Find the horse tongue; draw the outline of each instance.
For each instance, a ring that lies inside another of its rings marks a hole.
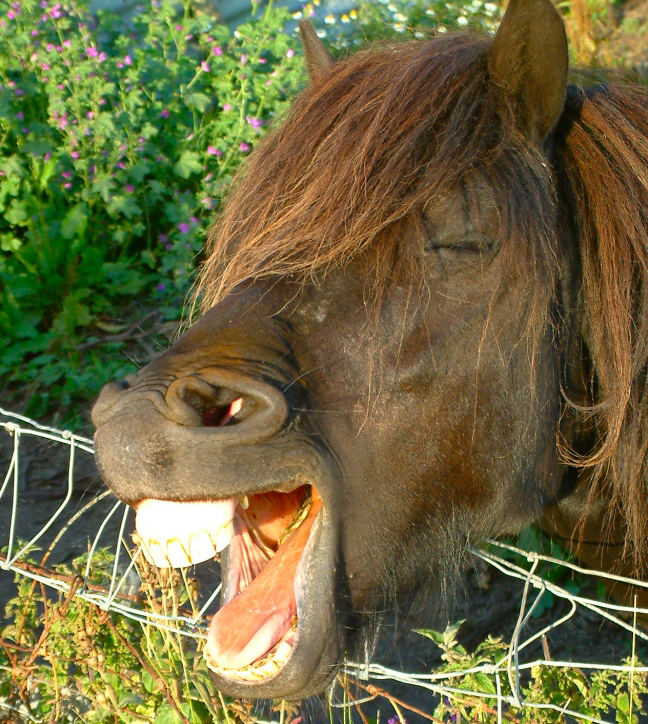
[[[315,518],[321,506],[321,501],[314,500],[306,517],[302,523],[278,549],[266,566],[244,591],[220,609],[211,621],[205,651],[206,659],[211,665],[221,669],[237,669],[247,666],[265,655],[289,630],[296,612],[294,584],[297,568]]]

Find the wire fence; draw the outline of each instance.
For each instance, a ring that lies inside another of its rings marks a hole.
[[[134,621],[196,640],[199,646],[206,636],[210,615],[215,606],[221,585],[203,593],[199,604],[196,596],[185,597],[185,606],[175,604],[172,609],[149,605],[153,596],[142,596],[143,587],[158,593],[164,581],[151,582],[152,569],[130,537],[134,526],[134,512],[106,491],[100,491],[82,505],[75,496],[75,472],[80,455],[94,455],[92,439],[46,426],[0,407],[0,425],[8,437],[10,459],[5,473],[0,469],[0,510],[6,515],[0,522],[0,568],[31,579],[70,598],[78,597],[107,612],[115,612]],[[564,705],[524,700],[522,683],[528,673],[541,667],[548,669],[577,669],[583,672],[607,671],[639,676],[648,673],[648,667],[636,665],[635,650],[638,641],[648,642],[648,634],[637,625],[637,617],[648,614],[647,608],[625,606],[609,600],[588,597],[541,574],[541,563],[561,567],[577,575],[648,588],[648,582],[588,569],[568,560],[525,550],[506,542],[488,541],[485,546],[469,549],[472,554],[505,575],[523,582],[516,625],[506,650],[498,660],[463,669],[417,674],[400,671],[377,663],[345,663],[342,673],[367,693],[366,697],[337,697],[333,686],[329,702],[332,707],[357,707],[381,695],[389,697],[399,720],[404,720],[398,701],[384,692],[379,683],[389,681],[428,691],[447,700],[496,701],[493,716],[498,722],[505,721],[507,708],[556,711],[559,716],[594,722],[614,721],[592,716]],[[600,663],[584,661],[553,660],[549,655],[524,660],[524,651],[572,619],[582,608],[620,627],[618,631],[632,640],[632,657],[628,663]],[[21,455],[26,439],[39,438],[67,450],[65,489],[61,502],[53,506],[44,523],[25,536],[22,523],[33,518],[33,508],[20,502],[27,482]],[[74,536],[75,526],[100,505],[107,506],[107,512],[95,516],[97,529],[87,541],[83,567],[73,572],[51,562]],[[529,623],[546,593],[566,601],[570,609],[539,630],[530,631]],[[485,674],[495,683],[495,691],[470,690],[456,683],[474,674]],[[173,575],[189,590],[192,586],[184,571]],[[436,722],[440,720],[415,709],[417,713]],[[11,706],[0,700],[0,709],[11,710]]]

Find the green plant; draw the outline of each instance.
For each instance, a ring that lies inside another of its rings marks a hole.
[[[145,303],[173,320],[179,317],[207,228],[236,169],[270,121],[282,111],[303,80],[302,66],[293,55],[297,40],[281,31],[289,15],[269,5],[261,16],[231,33],[228,28],[191,17],[189,0],[179,18],[173,0],[156,0],[137,15],[131,28],[105,13],[95,20],[88,13],[86,0],[14,2],[0,22],[0,334],[9,342],[0,354],[0,377],[31,386],[30,414],[44,414],[54,402],[71,404],[75,386],[90,394],[78,347],[81,340],[92,341],[121,309]],[[89,360],[97,379],[94,388],[127,366],[123,361],[106,369],[97,356]]]

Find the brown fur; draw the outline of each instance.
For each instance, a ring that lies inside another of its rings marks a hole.
[[[555,164],[550,170],[538,148],[518,129],[510,99],[489,80],[488,54],[493,41],[469,36],[458,36],[358,53],[309,86],[295,102],[286,121],[260,145],[231,192],[223,216],[211,235],[198,291],[207,310],[244,281],[288,275],[304,282],[319,281],[330,271],[365,253],[370,257],[374,298],[379,299],[397,259],[408,266],[413,283],[422,284],[419,247],[402,244],[402,224],[420,224],[426,204],[475,171],[493,189],[500,214],[503,251],[528,268],[533,309],[531,331],[540,336],[549,318],[551,290],[556,291],[561,250],[555,247],[556,229],[546,227],[552,206],[559,202],[578,229],[583,280],[580,301],[584,309],[584,334],[593,369],[583,394],[564,391],[595,435],[594,447],[583,452],[562,445],[563,456],[574,465],[594,468],[599,487],[604,485],[625,515],[630,549],[639,563],[648,542],[646,400],[648,321],[648,93],[633,86],[583,90],[570,86],[566,108],[554,136]]]

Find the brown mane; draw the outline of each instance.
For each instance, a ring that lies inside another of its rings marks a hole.
[[[638,561],[645,557],[648,544],[648,470],[645,465],[648,446],[648,403],[646,383],[648,348],[648,92],[631,86],[600,86],[586,90],[570,87],[566,108],[558,133],[564,133],[557,161],[559,174],[564,174],[570,205],[569,212],[579,232],[579,246],[583,280],[581,294],[585,327],[582,331],[593,366],[589,403],[581,411],[591,417],[597,438],[594,451],[586,456],[576,456],[566,450],[566,458],[578,465],[593,467],[595,479],[606,485],[627,523],[629,549]]]
[[[418,219],[426,203],[473,172],[491,187],[500,213],[503,250],[527,269],[532,303],[529,318],[537,330],[544,329],[558,274],[559,236],[553,224],[557,202],[556,179],[565,214],[578,229],[582,275],[583,334],[593,366],[589,392],[580,409],[595,431],[594,450],[583,455],[564,449],[564,457],[577,466],[593,467],[597,478],[606,482],[627,520],[629,540],[636,554],[648,545],[647,395],[645,378],[648,370],[648,93],[626,88],[581,90],[570,86],[565,113],[554,135],[556,150],[554,168],[516,127],[513,110],[488,75],[489,39],[459,35],[360,53],[339,64],[299,95],[284,123],[260,144],[230,193],[223,215],[210,237],[198,291],[206,310],[244,281],[289,274],[302,281],[316,280],[370,249],[376,290],[385,286],[396,257],[404,258],[415,268],[422,249],[402,246],[402,222]]]

